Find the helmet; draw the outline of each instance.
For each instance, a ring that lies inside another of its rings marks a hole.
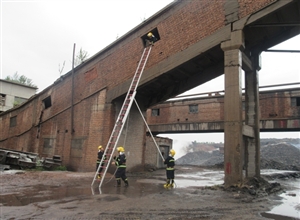
[[[100,146],[98,146],[98,150],[102,149],[103,148],[100,144]]]
[[[170,152],[170,153],[172,156],[172,158],[175,154],[176,153],[175,150],[171,149]]]
[[[150,31],[147,35],[149,38],[153,36],[153,35]]]
[[[125,151],[123,147],[121,146],[117,148],[117,151],[120,152],[124,152]]]

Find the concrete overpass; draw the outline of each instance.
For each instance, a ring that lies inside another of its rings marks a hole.
[[[243,178],[260,177],[259,152],[259,119],[258,72],[260,68],[260,53],[265,50],[300,33],[300,0],[268,0],[252,1],[224,0],[226,1],[175,1],[124,35],[82,64],[61,77],[53,84],[21,106],[0,114],[2,131],[0,135],[0,147],[38,153],[43,156],[62,155],[63,164],[72,170],[81,171],[94,170],[95,152],[96,146],[107,143],[119,111],[144,48],[146,35],[150,30],[158,39],[153,48],[138,88],[136,99],[143,111],[152,106],[165,101],[221,75],[225,74],[224,119],[225,149],[224,166],[225,176],[224,181],[226,186],[243,183]],[[128,169],[139,167],[156,158],[147,158],[154,153],[146,144],[146,128],[137,108],[132,108],[124,135],[119,142],[127,143],[126,148],[128,152]],[[243,120],[242,99],[242,71],[245,71],[245,120]],[[247,157],[246,176],[243,175],[243,157]],[[248,129],[247,135],[241,131]]]

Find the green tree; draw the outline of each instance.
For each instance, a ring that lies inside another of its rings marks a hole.
[[[83,63],[88,57],[89,56],[87,51],[83,50],[82,51],[82,47],[79,52],[77,54],[74,61],[74,65],[75,67]]]
[[[32,79],[30,79],[23,75],[20,76],[18,73],[19,72],[15,72],[13,76],[7,76],[5,79],[5,80],[18,83],[33,87],[38,87],[33,83]]]

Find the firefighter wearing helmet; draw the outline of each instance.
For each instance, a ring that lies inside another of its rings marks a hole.
[[[121,180],[123,180],[125,184],[126,188],[129,185],[128,182],[126,174],[126,162],[125,149],[121,146],[117,148],[119,155],[114,157],[115,162],[114,160],[113,165],[114,163],[117,167],[117,170],[115,174],[115,178],[117,182],[117,187],[120,187],[121,185]]]
[[[155,44],[153,43],[157,41],[157,39],[152,32],[150,32],[147,34],[146,45],[146,46],[153,45]]]
[[[176,152],[174,151],[176,150],[171,149],[169,153],[169,156],[164,160],[164,164],[166,164],[166,171],[167,181],[164,185],[165,188],[174,187],[174,173],[175,161],[174,156]]]
[[[104,148],[100,145],[101,146],[98,146],[97,161],[96,167],[96,171],[97,171],[103,156],[104,152]],[[97,178],[100,179],[101,177],[101,173],[103,169],[104,163],[102,163],[98,172],[98,174]],[[105,160],[105,155],[104,158]]]

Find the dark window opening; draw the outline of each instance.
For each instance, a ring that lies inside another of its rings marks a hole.
[[[198,113],[198,105],[189,105],[189,112],[192,113]]]
[[[159,116],[160,114],[160,109],[152,109],[152,116]]]
[[[44,143],[43,147],[46,148],[53,148],[54,143],[54,139],[52,138],[44,138]]]
[[[0,94],[0,106],[5,106],[6,95],[4,94]]]
[[[155,28],[149,31],[144,35],[141,37],[144,47],[148,47],[150,44],[148,43],[152,42],[154,43],[160,40],[160,36],[157,28]],[[147,37],[150,36],[152,37]],[[152,34],[149,34],[150,33]]]
[[[10,120],[10,127],[15,127],[17,124],[17,116],[13,116],[15,117],[11,117]]]
[[[292,97],[291,100],[291,106],[294,107],[300,106],[300,97]]]
[[[43,101],[45,109],[46,109],[52,106],[51,100],[51,96],[48,97],[43,100]]]
[[[53,154],[55,147],[55,139],[53,138],[43,138],[44,141],[43,146],[43,154],[46,155],[53,155]]]

